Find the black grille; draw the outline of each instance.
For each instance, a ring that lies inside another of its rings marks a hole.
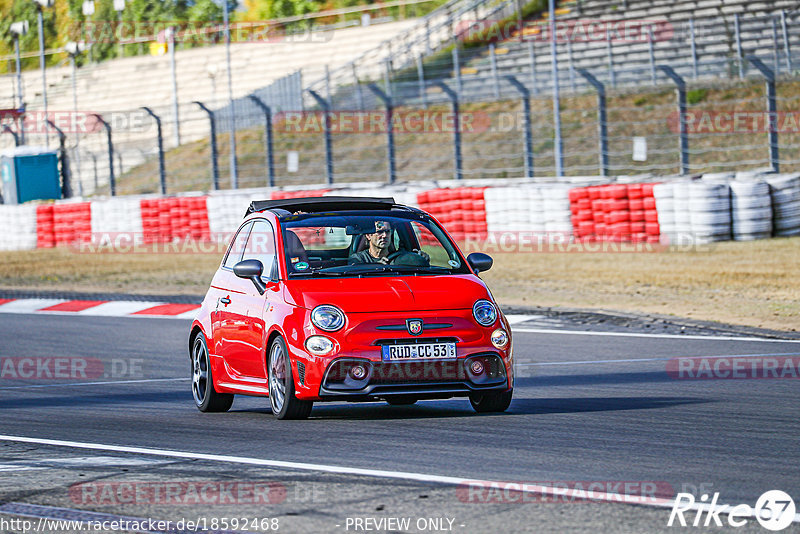
[[[300,385],[304,385],[305,379],[305,364],[302,362],[298,361],[297,363],[298,373],[298,381]]]
[[[434,382],[438,383],[445,382],[463,382],[467,377],[464,369],[463,360],[447,360],[445,361],[403,362],[379,363],[373,364],[373,371],[370,380],[370,384],[378,385],[387,384],[404,384]]]

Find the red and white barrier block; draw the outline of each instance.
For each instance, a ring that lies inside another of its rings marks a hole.
[[[142,301],[126,301],[122,300],[114,301],[89,300],[43,299],[0,299],[0,313],[23,314],[53,314],[83,316],[136,317],[192,319],[200,305],[194,304]]]

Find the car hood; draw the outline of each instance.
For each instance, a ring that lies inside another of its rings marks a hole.
[[[489,293],[483,282],[474,275],[449,275],[443,276],[371,277],[358,278],[291,280],[286,283],[284,297],[288,303],[310,309],[322,304],[334,305],[346,312],[354,313],[367,312],[389,312],[415,310],[424,311],[430,310],[469,309],[479,298],[489,298]]]

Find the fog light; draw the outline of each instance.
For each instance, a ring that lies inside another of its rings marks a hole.
[[[334,343],[326,337],[322,336],[312,336],[307,339],[305,344],[306,348],[311,354],[320,356],[328,354],[334,350]]]
[[[508,344],[509,340],[508,335],[505,330],[501,329],[497,329],[492,333],[491,337],[491,341],[494,346],[499,349],[505,348]]]
[[[361,380],[365,378],[367,374],[366,368],[362,365],[359,364],[354,366],[350,369],[350,373],[353,378],[357,380]]]
[[[484,370],[484,366],[481,360],[476,359],[471,362],[470,366],[470,370],[474,375],[478,375],[482,374]]]

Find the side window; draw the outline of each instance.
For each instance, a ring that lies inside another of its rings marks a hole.
[[[225,260],[223,266],[230,269],[240,261],[242,257],[247,239],[253,225],[252,221],[242,227],[234,238],[230,246]]]
[[[255,259],[260,260],[264,267],[263,274],[263,278],[269,278],[276,264],[276,256],[274,232],[270,223],[264,220],[256,220],[245,247],[243,259]]]

